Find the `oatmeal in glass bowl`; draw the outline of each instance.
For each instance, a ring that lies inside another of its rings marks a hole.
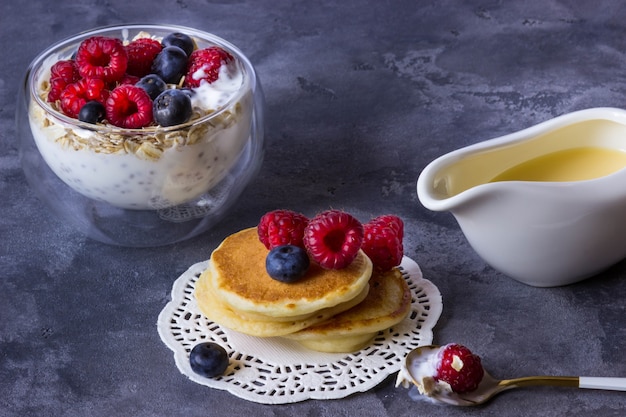
[[[263,160],[263,93],[253,66],[238,48],[217,36],[190,28],[168,25],[123,25],[97,29],[74,36],[49,47],[33,61],[27,72],[17,114],[21,159],[26,177],[39,196],[62,219],[98,241],[126,246],[157,246],[188,239],[208,229],[222,218],[257,172]]]

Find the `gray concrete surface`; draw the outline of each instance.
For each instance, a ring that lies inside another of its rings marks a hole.
[[[561,288],[531,288],[492,271],[470,248],[451,215],[427,211],[417,200],[414,184],[422,168],[436,157],[458,147],[515,131],[561,114],[590,107],[626,105],[626,7],[622,1],[534,0],[521,2],[469,1],[199,1],[27,1],[2,3],[0,49],[0,227],[0,416],[355,416],[623,416],[626,411],[626,393],[534,388],[506,393],[484,407],[457,409],[410,401],[406,390],[394,388],[392,376],[371,391],[342,399],[275,406],[259,405],[191,382],[178,372],[169,349],[161,342],[156,330],[157,316],[167,302],[173,281],[190,265],[205,259],[226,235],[254,224],[267,209],[290,208],[310,215],[330,207],[345,209],[364,219],[392,211],[406,222],[405,249],[443,294],[444,312],[435,330],[435,343],[462,342],[484,357],[484,364],[498,377],[540,374],[626,376],[626,283],[624,262],[585,282]],[[238,45],[256,66],[265,90],[267,105],[267,156],[260,173],[223,222],[209,232],[186,242],[160,248],[132,249],[104,245],[88,239],[56,220],[30,189],[20,168],[14,118],[18,88],[28,63],[50,43],[95,26],[132,22],[176,23],[212,32]]]

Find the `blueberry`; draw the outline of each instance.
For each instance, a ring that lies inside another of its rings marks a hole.
[[[149,74],[140,79],[135,85],[145,90],[153,101],[163,92],[167,89],[167,85],[158,75],[154,74]]]
[[[310,265],[310,261],[307,253],[303,248],[293,245],[282,245],[271,249],[266,258],[266,269],[270,277],[279,281],[289,283],[297,281],[305,275]]]
[[[188,57],[184,50],[176,46],[169,46],[162,49],[160,53],[155,58],[152,63],[151,72],[159,76],[164,81],[169,84],[178,84],[186,69]]]
[[[218,344],[211,342],[201,342],[193,347],[190,353],[189,359],[191,368],[195,373],[208,378],[216,377],[224,374],[229,364],[229,358],[225,349]]]
[[[192,53],[195,48],[195,44],[192,38],[187,35],[182,33],[177,32],[169,34],[163,38],[162,43],[163,47],[176,46],[182,49],[188,57]]]
[[[94,124],[103,120],[106,112],[103,104],[97,101],[89,101],[81,108],[78,115],[78,119],[83,122]]]
[[[193,89],[189,88],[181,88],[180,91],[184,92],[186,94],[191,98],[193,98],[194,97],[196,93]]]
[[[176,89],[168,89],[161,93],[153,102],[153,116],[156,123],[164,127],[176,125],[184,123],[189,120],[192,114],[191,98],[183,91]]]

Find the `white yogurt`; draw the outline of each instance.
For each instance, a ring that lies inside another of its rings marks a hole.
[[[55,174],[70,187],[89,198],[106,202],[114,206],[126,209],[157,209],[175,206],[198,198],[222,180],[237,161],[250,136],[253,107],[253,96],[249,76],[237,61],[220,71],[220,78],[212,84],[204,83],[196,89],[192,101],[195,110],[205,113],[212,110],[221,110],[220,116],[197,124],[191,129],[180,130],[181,134],[164,135],[151,128],[144,129],[150,139],[145,141],[137,137],[118,149],[111,145],[119,145],[121,138],[68,124],[43,109],[35,100],[31,101],[29,113],[30,126],[36,143],[43,158]],[[49,77],[49,66],[38,82],[40,88],[43,77]],[[47,64],[56,62],[58,57]]]
[[[434,395],[449,395],[454,394],[451,387],[447,382],[435,380],[437,369],[441,360],[441,355],[442,349],[438,349],[427,352],[417,358],[413,358],[400,372],[397,377],[396,386],[402,385],[403,387],[408,388],[414,385],[420,395],[432,400]]]
[[[427,401],[438,404],[469,405],[476,404],[478,398],[484,397],[493,386],[496,381],[486,373],[475,390],[469,393],[461,394],[454,392],[449,384],[444,381],[438,381],[435,377],[442,360],[442,356],[446,346],[438,347],[425,346],[420,348],[417,355],[408,354],[403,367],[399,372],[396,381],[396,387],[401,385],[405,388],[410,388],[409,394],[410,398],[416,401]],[[451,365],[455,369],[460,369],[463,365],[457,357]]]

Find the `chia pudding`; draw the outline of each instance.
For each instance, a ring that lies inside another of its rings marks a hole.
[[[238,160],[250,136],[254,103],[251,76],[238,53],[221,44],[234,58],[230,63],[221,67],[216,81],[190,88],[192,115],[186,123],[167,127],[157,125],[128,129],[105,123],[89,124],[67,116],[46,99],[50,89],[50,69],[55,62],[72,58],[76,46],[67,48],[45,59],[39,69],[33,74],[32,95],[28,111],[30,127],[38,149],[48,166],[63,182],[82,195],[125,209],[149,210],[167,208],[197,199],[225,178]],[[193,38],[198,48],[212,45],[211,41]],[[126,45],[130,40],[127,32],[121,32],[121,39]],[[134,36],[149,36],[147,33]]]

